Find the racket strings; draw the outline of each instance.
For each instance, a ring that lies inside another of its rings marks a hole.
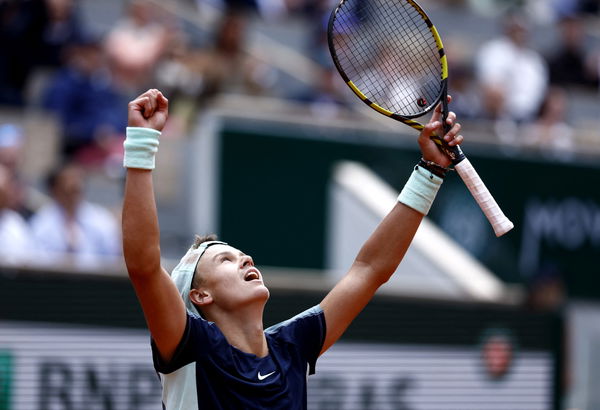
[[[332,23],[332,40],[336,60],[346,75],[365,96],[386,110],[405,116],[419,116],[428,111],[437,101],[441,93],[442,67],[436,41],[429,27],[418,11],[407,2],[397,0],[392,4],[386,3],[384,7],[375,0],[346,0],[339,6]]]

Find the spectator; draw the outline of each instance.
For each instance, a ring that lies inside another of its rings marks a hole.
[[[597,15],[600,11],[600,2],[597,0],[553,0],[553,6],[555,10],[558,15],[570,15],[582,13],[585,14]]]
[[[444,40],[444,48],[446,52],[448,60],[449,76],[449,93],[452,97],[452,102],[451,106],[452,110],[459,116],[466,119],[473,119],[481,117],[481,103],[477,85],[474,80],[474,71],[472,51],[474,47],[469,39],[462,36],[453,36],[449,35]]]
[[[29,76],[35,64],[33,50],[39,46],[44,24],[42,2],[26,2],[18,0],[0,2],[0,54],[2,58],[0,62],[0,103],[11,105],[22,105],[24,101],[23,92]]]
[[[350,105],[346,88],[344,83],[340,79],[339,75],[334,66],[318,66],[315,73],[316,78],[313,85],[304,92],[295,97],[298,101],[308,104],[312,114],[318,117],[333,117],[337,116],[342,108],[349,109]]]
[[[169,121],[169,126],[173,135],[185,134],[190,126],[194,121],[198,104],[202,101],[204,82],[203,74],[196,66],[197,57],[200,51],[192,45],[188,37],[182,35],[169,50],[165,58],[157,68],[155,79],[157,83],[169,96],[171,103],[171,113]]]
[[[24,131],[20,126],[13,124],[2,124],[0,127],[0,164],[6,167],[11,173],[16,171],[20,159],[24,135]]]
[[[516,357],[516,343],[513,336],[507,329],[501,328],[489,328],[484,331],[481,342],[481,356],[483,368],[487,379],[491,381],[500,381],[509,376],[515,362]]]
[[[46,184],[53,200],[36,212],[31,219],[31,224],[34,236],[49,262],[65,260],[81,267],[97,267],[103,262],[116,262],[120,253],[120,236],[115,218],[109,211],[99,205],[88,202],[83,198],[84,178],[82,170],[77,165],[64,165],[50,173]]]
[[[567,296],[567,289],[563,278],[565,274],[556,261],[545,261],[539,270],[531,279],[527,285],[526,306],[530,309],[536,311],[559,311],[564,308]]]
[[[349,108],[354,100],[348,88],[344,83],[332,62],[327,43],[327,38],[326,25],[324,24],[315,31],[307,45],[307,54],[312,55],[312,59],[317,63],[314,66],[313,73],[314,79],[310,87],[305,87],[297,95],[293,95],[292,98],[301,102],[308,104],[313,114],[320,117],[334,117],[339,114],[341,108]]]
[[[156,18],[156,8],[146,0],[132,0],[129,5],[126,16],[117,22],[106,38],[105,47],[109,62],[116,78],[116,82],[130,93],[137,93],[138,89],[144,86],[152,77],[154,68],[164,55],[168,48],[171,37],[169,33],[169,29]]]
[[[212,49],[199,53],[194,63],[197,71],[203,76],[204,84],[202,94],[203,98],[209,98],[221,92],[240,92],[252,94],[260,94],[266,89],[265,74],[269,71],[266,67],[248,55],[244,50],[244,43],[247,26],[247,15],[243,13],[229,10],[223,17],[216,31],[214,43]]]
[[[0,260],[4,263],[21,263],[27,260],[27,258],[34,254],[36,249],[30,230],[25,220],[16,212],[9,208],[10,199],[13,194],[13,185],[10,173],[6,167],[0,164]]]
[[[579,86],[596,87],[598,84],[598,67],[591,55],[586,54],[584,26],[581,17],[577,15],[569,15],[562,18],[559,25],[560,39],[560,43],[558,47],[555,46],[551,49],[556,50],[548,57],[548,63],[550,71],[550,80],[552,84],[564,86]]]
[[[62,53],[70,44],[81,41],[86,35],[81,25],[75,4],[75,0],[44,0],[46,17],[46,22],[42,34],[40,51],[37,57],[41,66],[58,67],[62,65]]]
[[[18,212],[22,216],[27,219],[32,215],[34,206],[31,196],[32,190],[24,181],[19,170],[22,155],[25,136],[24,131],[21,127],[13,124],[4,124],[0,126],[0,164],[7,172],[12,185],[11,190],[11,195],[8,196],[6,206],[14,211]]]
[[[466,63],[460,62],[449,67],[450,72],[449,77],[449,92],[452,97],[452,110],[462,117],[468,119],[480,118],[481,114],[481,102],[479,97],[479,93],[475,90],[475,86],[472,81],[473,77],[473,67]]]
[[[201,49],[192,47],[185,39],[170,49],[168,58],[160,64],[156,74],[157,81],[161,88],[166,89],[171,100],[172,112],[169,122],[182,123],[184,129],[192,121],[197,109],[205,104],[217,95],[226,92],[236,92],[255,95],[261,94],[269,87],[272,70],[246,53],[244,47],[247,19],[245,12],[235,11],[228,11],[223,16],[214,34],[215,38],[210,48]]]
[[[557,87],[552,87],[549,90],[541,106],[536,120],[531,123],[524,126],[523,133],[523,142],[527,145],[539,148],[557,159],[570,159],[573,155],[574,144],[573,137],[574,133],[572,127],[566,122],[568,99],[564,90]]]
[[[482,89],[483,99],[483,108],[487,116],[492,119],[508,119],[520,122],[531,120],[535,115],[545,94],[548,81],[548,76],[546,63],[536,51],[528,47],[528,24],[522,14],[511,13],[505,17],[504,26],[504,35],[483,45],[476,57],[476,74]]]
[[[24,91],[28,83],[30,76],[36,67],[42,66],[57,67],[61,62],[61,57],[65,47],[71,43],[78,40],[83,34],[76,14],[73,0],[7,0],[0,2],[0,53],[3,57],[0,61],[0,104],[19,105],[24,104]]]
[[[122,142],[122,131],[126,125],[126,118],[123,114],[128,101],[117,89],[111,73],[106,66],[103,52],[99,42],[90,38],[69,47],[67,55],[67,65],[59,71],[48,87],[44,100],[44,106],[58,115],[62,128],[62,153],[67,161],[73,159],[85,165],[99,165],[117,149],[120,149]]]

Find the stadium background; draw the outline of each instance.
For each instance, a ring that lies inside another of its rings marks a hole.
[[[503,238],[497,239],[456,175],[449,176],[428,218],[502,282],[503,293],[489,302],[459,292],[443,296],[385,288],[351,327],[341,342],[320,360],[317,376],[310,378],[309,407],[313,409],[596,409],[600,404],[600,394],[594,386],[600,375],[599,341],[598,264],[600,241],[600,194],[594,183],[599,179],[600,103],[598,84],[561,85],[568,94],[568,112],[564,119],[573,131],[570,145],[558,148],[524,143],[524,124],[501,122],[464,109],[465,150],[516,228]],[[191,96],[183,92],[191,83],[164,80],[183,74],[169,70],[177,58],[165,51],[150,71],[155,77],[142,84],[170,88],[174,122],[166,133],[157,160],[156,183],[165,265],[172,266],[195,233],[216,232],[232,244],[251,253],[265,275],[272,291],[264,325],[274,324],[318,302],[332,283],[332,189],[334,169],[342,161],[360,162],[396,191],[402,187],[418,154],[412,130],[368,112],[334,77],[322,40],[323,19],[332,2],[264,2],[236,1],[234,6],[248,11],[241,49],[260,63],[256,84],[244,88],[242,73],[212,94]],[[160,391],[151,363],[143,317],[119,259],[82,267],[65,260],[17,259],[2,253],[0,272],[0,409],[160,409]],[[546,54],[559,44],[558,18],[568,5],[580,3],[586,44],[592,57],[599,47],[598,12],[588,2],[538,1],[422,1],[447,42],[456,77],[463,75],[472,80],[476,50],[501,32],[501,17],[508,3],[522,6],[521,12],[532,18],[531,47]],[[1,126],[18,126],[24,140],[17,170],[38,207],[48,200],[43,178],[59,162],[63,123],[57,114],[43,106],[44,91],[62,64],[33,66],[18,102],[5,100],[0,111]],[[194,53],[210,49],[224,5],[217,1],[149,1],[168,28],[183,33]],[[86,172],[86,198],[107,207],[118,217],[123,179],[117,151],[100,163],[78,158]],[[99,43],[127,13],[125,1],[73,1],[80,22]],[[486,359],[486,344],[494,334],[507,343],[506,370],[495,378]],[[333,90],[322,86],[326,77],[335,83]],[[8,58],[1,65],[5,69],[15,62]]]

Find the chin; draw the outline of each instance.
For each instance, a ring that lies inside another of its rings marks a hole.
[[[270,295],[270,293],[267,287],[263,285],[260,288],[258,291],[264,299],[266,301],[269,299]]]
[[[245,304],[254,305],[262,305],[263,309],[270,296],[270,292],[265,286],[261,286],[254,289],[252,293],[247,295],[241,303],[245,305]]]

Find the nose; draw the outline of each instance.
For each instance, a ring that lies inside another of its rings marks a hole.
[[[250,266],[254,266],[254,263],[252,257],[248,255],[244,255],[242,258],[242,262],[241,266],[244,267]]]

